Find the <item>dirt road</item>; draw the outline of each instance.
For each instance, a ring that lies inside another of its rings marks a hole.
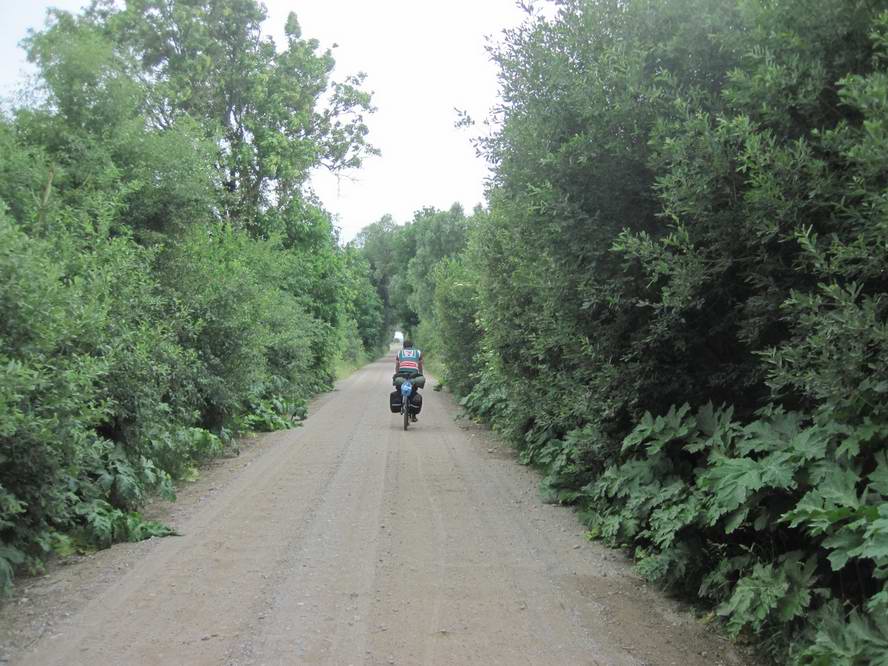
[[[13,662],[28,664],[504,664],[710,665],[740,663],[729,647],[638,580],[618,554],[586,541],[574,515],[568,509],[545,505],[538,499],[536,474],[516,464],[510,452],[480,428],[454,421],[458,410],[447,395],[428,390],[420,422],[406,433],[386,405],[391,363],[374,363],[339,384],[337,390],[316,402],[303,428],[267,436],[252,459],[232,461],[223,485],[198,498],[174,522],[183,535],[129,550],[127,564],[102,573],[104,585]]]

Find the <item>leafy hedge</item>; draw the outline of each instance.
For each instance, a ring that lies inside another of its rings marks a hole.
[[[174,480],[191,477],[196,463],[231,447],[238,432],[291,428],[303,418],[308,397],[330,385],[338,358],[374,348],[382,337],[382,308],[360,258],[339,247],[331,220],[304,188],[308,170],[323,163],[335,170],[355,165],[370,151],[360,113],[371,109],[355,78],[340,84],[329,80],[333,59],[301,35],[294,15],[288,20],[286,49],[257,39],[264,11],[254,0],[196,3],[145,0],[124,5],[99,2],[79,16],[51,11],[46,28],[28,39],[29,58],[38,66],[43,87],[37,101],[0,120],[0,357],[0,588],[7,590],[18,570],[39,570],[46,556],[170,533],[167,527],[144,520],[136,511],[153,492],[172,497]],[[220,115],[219,106],[244,94],[259,105]],[[220,71],[206,77],[207,55]],[[318,101],[329,87],[331,108]],[[230,62],[219,50],[248,62]]]
[[[441,350],[467,409],[514,440],[524,461],[545,469],[544,491],[551,500],[577,504],[593,535],[634,552],[643,576],[712,605],[730,634],[755,643],[778,660],[802,664],[887,664],[888,656],[888,338],[887,224],[888,216],[888,4],[881,0],[831,1],[563,0],[549,13],[532,13],[491,51],[500,68],[502,122],[478,144],[494,168],[488,213],[473,217],[467,249],[435,271],[435,324],[454,343]]]

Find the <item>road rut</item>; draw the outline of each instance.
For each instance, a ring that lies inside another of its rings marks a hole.
[[[742,663],[730,646],[641,582],[619,554],[586,541],[572,511],[541,503],[535,473],[517,464],[512,453],[482,428],[455,419],[459,410],[448,395],[427,390],[420,422],[404,433],[399,417],[386,408],[392,362],[386,359],[363,368],[316,402],[302,428],[266,436],[263,452],[230,476],[227,483],[175,525],[184,536],[159,540],[131,566],[20,657],[23,664],[488,664],[706,665]]]

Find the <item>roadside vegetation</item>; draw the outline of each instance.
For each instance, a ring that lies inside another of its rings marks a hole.
[[[369,276],[381,303],[385,330],[403,329],[425,353],[427,364],[441,371],[447,381],[447,367],[442,360],[441,349],[449,339],[446,331],[440,327],[449,321],[435,316],[435,290],[438,284],[437,272],[443,270],[447,261],[460,255],[467,246],[469,229],[484,212],[478,208],[469,218],[459,204],[454,204],[449,211],[427,208],[417,211],[409,222],[400,226],[389,215],[363,229],[348,249],[359,252],[370,268]]]
[[[472,415],[487,422],[516,445],[524,462],[544,469],[544,492],[553,501],[576,505],[593,538],[630,550],[643,577],[711,608],[729,633],[786,664],[888,664],[888,196],[888,4],[883,0],[627,0],[560,0],[552,13],[533,14],[490,49],[500,70],[501,106],[477,146],[493,167],[486,211],[421,211],[403,228],[386,218],[367,228],[357,242],[369,265],[388,320],[411,328],[418,343],[444,363],[446,380]]]
[[[489,53],[499,67],[501,104],[475,145],[492,166],[486,209],[421,210],[404,226],[383,217],[346,246],[308,185],[311,169],[351,170],[373,153],[364,120],[374,109],[359,76],[332,80],[333,59],[289,17],[284,45],[260,36],[264,12],[257,0],[99,0],[80,16],[57,12],[25,44],[39,74],[29,97],[0,118],[0,587],[8,589],[17,571],[39,571],[46,557],[169,532],[141,518],[137,510],[152,494],[172,495],[175,480],[191,476],[198,462],[232,447],[239,432],[289,428],[304,417],[307,398],[381,348],[397,325],[411,332],[471,415],[490,424],[544,473],[543,491],[550,500],[576,506],[592,537],[631,551],[644,578],[710,609],[728,633],[786,664],[888,664],[888,0],[558,0],[494,42]]]
[[[358,251],[341,248],[332,222],[306,185],[311,168],[356,168],[374,150],[365,140],[364,118],[373,108],[359,78],[332,81],[333,57],[303,35],[293,14],[286,25],[286,44],[276,45],[259,34],[264,12],[256,1],[201,2],[132,0],[124,4],[101,0],[81,16],[52,11],[46,26],[27,40],[28,55],[39,71],[30,99],[0,118],[0,588],[8,589],[16,572],[39,571],[46,557],[169,532],[165,526],[143,521],[136,511],[151,494],[173,495],[173,481],[190,476],[199,460],[222,453],[240,432],[290,428],[304,417],[307,398],[330,386],[338,362],[355,362],[383,341],[382,304],[369,280],[366,260]]]

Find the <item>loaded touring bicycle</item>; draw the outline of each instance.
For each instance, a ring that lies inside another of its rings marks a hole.
[[[415,421],[422,408],[422,396],[418,391],[425,386],[425,377],[421,375],[407,376],[399,374],[393,378],[394,389],[390,395],[390,409],[392,413],[400,413],[403,418],[403,429],[407,430],[410,422]]]

